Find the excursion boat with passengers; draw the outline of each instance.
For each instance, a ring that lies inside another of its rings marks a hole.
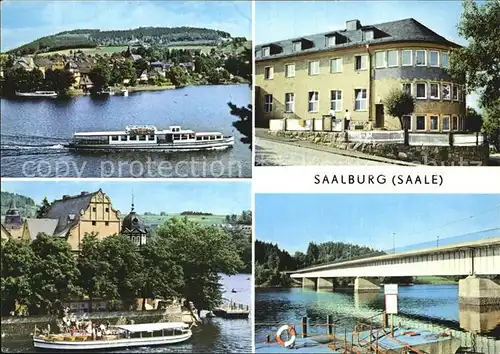
[[[16,90],[16,96],[20,97],[39,98],[57,98],[58,94],[54,91],[45,91],[25,92],[17,92]]]
[[[191,326],[185,323],[181,322],[151,323],[107,326],[103,325],[97,326],[88,320],[84,325],[73,328],[67,333],[57,334],[38,334],[36,330],[33,336],[33,344],[35,348],[66,351],[74,351],[85,352],[91,350],[96,350],[137,347],[166,345],[183,342],[189,339],[192,335]]]
[[[190,151],[224,149],[234,145],[234,136],[226,136],[219,132],[197,132],[190,130],[185,130],[178,126],[170,126],[169,129],[159,130],[154,126],[150,125],[144,126],[127,126],[124,131],[81,132],[75,132],[72,142],[64,146],[70,149],[77,150],[128,150],[135,151],[139,150],[156,151]]]

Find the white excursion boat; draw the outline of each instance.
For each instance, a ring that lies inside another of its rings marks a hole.
[[[54,91],[45,91],[25,92],[17,92],[16,90],[16,96],[24,97],[28,97],[47,98],[55,98],[58,96],[56,92]]]
[[[149,346],[164,345],[179,343],[188,340],[192,335],[191,326],[182,322],[153,323],[124,325],[116,325],[105,328],[99,327],[95,329],[90,321],[87,328],[79,331],[78,333],[56,334],[35,334],[33,337],[33,344],[35,348],[66,351],[82,351]]]
[[[124,131],[82,132],[77,132],[74,134],[73,141],[64,146],[75,150],[128,150],[135,151],[139,150],[158,151],[190,151],[224,149],[234,145],[234,136],[225,136],[219,132],[195,132],[191,130],[184,130],[179,126],[170,126],[169,129],[159,130],[154,126],[127,126]]]

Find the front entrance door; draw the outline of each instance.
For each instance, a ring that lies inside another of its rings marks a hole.
[[[375,127],[378,128],[383,128],[385,124],[384,119],[384,105],[382,104],[376,104],[375,106],[376,110],[375,115]]]

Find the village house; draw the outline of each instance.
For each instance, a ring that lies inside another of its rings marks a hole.
[[[24,56],[15,59],[11,70],[15,70],[19,68],[22,68],[27,71],[31,71],[36,67],[33,58],[28,56]]]
[[[352,129],[375,129],[400,130],[401,126],[397,118],[389,116],[384,105],[384,100],[392,89],[399,88],[412,95],[416,102],[414,112],[402,118],[410,132],[444,132],[465,130],[465,93],[463,82],[454,82],[448,73],[450,49],[461,47],[446,39],[414,19],[410,18],[402,20],[363,26],[359,20],[347,20],[345,28],[322,33],[257,45],[255,49],[256,75],[256,125],[268,128],[270,120],[294,119],[299,121],[321,119],[333,111],[337,119],[343,119],[348,109],[350,116]]]
[[[148,80],[148,74],[147,70],[143,70],[138,76],[138,79],[139,83],[143,84],[147,84]]]

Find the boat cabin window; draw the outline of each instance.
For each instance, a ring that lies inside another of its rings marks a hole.
[[[176,134],[173,134],[173,140],[180,140],[180,135]]]
[[[146,136],[144,135],[140,135],[139,138],[140,141],[145,141],[146,140]]]
[[[187,140],[188,139],[188,135],[182,134],[181,136],[181,140]]]
[[[112,136],[111,139],[113,141],[118,141],[119,140],[119,136]]]
[[[149,138],[147,139],[151,140],[155,140],[155,135],[149,135]]]
[[[172,132],[179,132],[180,131],[180,127],[173,127],[171,128]]]

